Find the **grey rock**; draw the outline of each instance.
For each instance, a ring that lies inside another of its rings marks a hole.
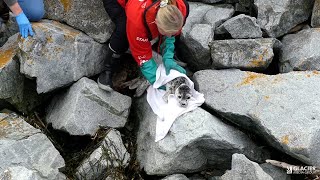
[[[204,16],[203,23],[206,24],[211,24],[214,29],[219,26],[225,21],[230,18],[231,18],[235,11],[233,6],[229,4],[225,4],[223,5],[217,5],[212,8],[213,9],[208,10]]]
[[[225,0],[196,0],[199,1],[203,3],[212,4],[224,1]]]
[[[208,107],[208,111],[213,111],[218,113],[225,118],[243,128],[253,132],[264,138],[270,145],[308,164],[313,164],[312,159],[318,159],[316,153],[311,153],[312,147],[314,152],[320,152],[320,148],[319,141],[315,139],[318,135],[320,122],[320,94],[315,90],[320,88],[319,82],[320,78],[318,71],[310,72],[293,72],[276,75],[267,75],[256,73],[237,70],[203,70],[195,73],[194,76],[195,87],[206,97],[205,105]]]
[[[19,32],[19,28],[15,18],[11,12],[9,14],[9,21],[4,24],[3,22],[0,32],[0,47],[5,44],[8,39],[12,36]]]
[[[160,180],[188,180],[190,179],[185,176],[186,175],[180,174],[172,174],[174,175],[170,175],[163,178]]]
[[[69,89],[62,93],[55,96],[52,100],[47,108],[46,122],[52,123],[53,128],[67,131],[72,135],[89,135],[93,136],[99,128],[100,126],[105,127],[111,127],[116,128],[123,127],[127,121],[131,104],[131,98],[114,91],[110,93],[105,92],[99,88],[96,82],[85,77],[84,77],[72,85]]]
[[[239,4],[240,4],[245,7],[251,7],[249,6],[253,5],[254,0],[239,0]]]
[[[319,0],[315,0],[315,2],[313,8],[311,20],[311,26],[314,27],[320,27],[320,2]]]
[[[206,24],[198,24],[194,25],[191,31],[183,38],[182,42],[185,44],[186,48],[181,49],[184,55],[182,56],[189,56],[186,60],[186,61],[191,68],[195,69],[204,69],[208,67],[211,63],[210,59],[211,59],[210,49],[209,45],[213,40],[214,35],[213,34],[212,28],[210,25]]]
[[[8,179],[17,180],[21,177],[28,179],[45,180],[67,179],[59,170],[65,166],[64,160],[48,138],[39,130],[26,123],[22,118],[13,113],[0,113],[0,154],[1,158],[0,165],[0,178],[11,177]]]
[[[4,46],[1,47],[0,52],[0,99],[5,99],[3,100],[10,99],[14,102],[19,102],[22,97],[24,77],[20,74],[19,63],[17,57],[16,59],[16,55],[19,49],[18,44],[18,34],[15,34],[17,35],[11,37]]]
[[[2,47],[5,43],[7,41],[7,37],[5,37],[5,32],[7,28],[5,24],[4,22],[3,24],[1,17],[0,18],[0,47]]]
[[[206,4],[190,2],[190,12],[186,22],[182,30],[181,38],[181,42],[179,45],[181,52],[181,57],[186,60],[189,64],[189,68],[195,71],[207,67],[210,63],[210,59],[209,44],[213,39],[214,34],[213,33],[214,28],[214,24],[220,22],[215,22],[221,20],[214,18],[209,18],[209,16],[206,16],[207,12],[210,14],[215,15],[215,13],[222,11],[221,8],[230,6],[214,6]],[[212,11],[209,13],[210,10],[214,10]],[[210,24],[203,24],[208,23]]]
[[[254,159],[261,160],[265,158],[262,150],[255,145],[244,133],[222,122],[214,116],[200,108],[183,115],[176,119],[165,138],[155,143],[156,120],[156,116],[152,111],[144,96],[136,101],[134,105],[135,109],[135,116],[140,123],[137,135],[137,158],[140,164],[140,168],[144,168],[147,174],[152,175],[163,175],[181,173],[188,173],[197,172],[206,168],[210,167],[229,168],[232,154],[236,152],[243,153]]]
[[[320,144],[320,130],[318,130],[314,133],[316,134],[312,137],[311,144],[310,154],[311,158],[310,158],[312,162],[311,164],[315,166],[320,167],[320,158],[319,154]]]
[[[216,35],[221,35],[229,33],[228,32],[225,28],[225,27],[221,25],[217,27],[216,28],[214,32]]]
[[[314,0],[280,0],[282,1],[274,0],[254,0],[254,4],[257,10],[258,14],[257,21],[261,28],[265,30],[270,37],[279,37],[287,33],[290,29],[299,24],[305,21],[310,17],[312,10]]]
[[[207,179],[202,176],[198,174],[195,174],[189,177],[190,180],[205,180]]]
[[[318,51],[320,47],[319,41],[320,39],[320,28],[311,28],[313,29],[308,29],[300,31],[296,34],[290,34],[285,36],[282,40],[283,47],[281,48],[279,62],[280,60],[280,72],[284,73],[286,72],[295,71],[316,70],[320,70],[320,52]]]
[[[119,180],[117,179],[122,180],[127,178],[125,175],[117,173],[116,175],[110,175],[104,180]]]
[[[237,12],[244,13],[248,13],[251,12],[247,9],[248,8],[244,6],[239,3],[238,2],[235,6],[235,11]]]
[[[231,3],[229,4],[237,3],[241,0],[224,0],[225,3]]]
[[[234,17],[228,20],[221,25],[222,26],[224,26],[224,28],[227,32],[231,34],[232,38],[238,39],[253,38],[261,38],[262,36],[262,32],[259,26],[256,22],[256,18],[252,17],[242,14],[239,15]]]
[[[182,29],[182,39],[185,35],[185,34],[189,33],[194,25],[197,24],[202,24],[204,20],[204,17],[209,10],[214,9],[215,6],[210,5],[202,3],[189,2],[189,14],[187,19],[186,20],[185,24]]]
[[[211,45],[212,68],[236,68],[252,70],[263,70],[267,68],[271,62],[274,56],[274,48],[276,49],[281,43],[277,39],[271,38],[263,38],[259,39],[247,39],[225,40],[221,40],[213,41]]]
[[[44,0],[45,7],[47,19],[51,19],[56,20],[61,22],[65,22],[69,25],[84,32],[89,36],[101,43],[105,42],[109,39],[114,28],[114,25],[105,10],[102,1],[89,0],[89,1],[65,0],[66,1],[54,0]]]
[[[214,177],[209,177],[208,180],[221,180],[221,176],[212,176]]]
[[[31,37],[19,43],[20,51],[19,55],[20,65],[21,63],[20,71],[29,77],[36,78],[37,86],[37,93],[45,93],[70,84],[84,76],[92,76],[101,72],[103,67],[103,62],[106,50],[105,46],[96,42],[91,38],[79,31],[54,21],[44,20],[38,23],[33,23],[33,28],[35,32],[35,36]]]
[[[13,167],[9,167],[5,169],[1,175],[0,173],[0,179],[5,180],[38,180],[43,179],[38,173],[37,175],[37,171],[30,169],[25,168],[27,167],[19,166],[15,166]]]
[[[249,180],[274,180],[271,176],[264,172],[262,168],[256,163],[251,161],[244,156],[246,155],[240,154],[233,154],[232,157],[232,168],[231,170],[226,172],[221,178],[221,180],[244,180],[242,179]]]
[[[263,163],[265,164],[260,164],[260,166],[263,170],[265,172],[270,175],[273,179],[274,180],[291,180],[291,176],[290,176],[287,174],[285,169],[282,169],[278,167],[272,165],[268,163]]]
[[[255,0],[239,0],[239,2],[235,4],[235,11],[238,12],[244,13],[247,14],[253,14],[253,5],[254,7],[253,1]]]
[[[108,175],[111,173],[117,172],[117,168],[121,167],[124,168],[128,165],[130,159],[130,155],[124,146],[121,138],[121,134],[117,130],[111,129],[108,133],[99,147],[91,153],[89,157],[82,162],[76,171],[76,175],[78,179],[99,179],[99,177],[103,177],[107,175],[111,176],[110,178],[115,175]]]
[[[21,112],[26,113],[30,112],[34,108],[39,105],[43,102],[44,96],[42,95],[39,96],[36,91],[36,88],[32,82],[24,77],[20,72],[20,68],[19,61],[17,57],[17,54],[19,51],[18,43],[20,39],[16,33],[15,35],[9,38],[5,45],[1,47],[0,52],[0,99],[12,105]]]

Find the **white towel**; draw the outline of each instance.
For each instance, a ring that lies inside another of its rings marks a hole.
[[[156,75],[156,80],[154,84],[147,89],[147,100],[154,113],[157,115],[156,134],[155,142],[156,142],[164,138],[169,131],[172,125],[176,118],[187,112],[191,111],[195,109],[203,104],[205,100],[204,95],[198,92],[194,88],[194,84],[186,75],[175,70],[171,70],[167,77],[165,69],[162,63],[158,67]],[[178,102],[174,96],[175,95],[169,95],[168,102],[167,104],[163,99],[165,91],[158,88],[177,77],[179,77],[182,76],[188,79],[189,86],[192,92],[192,97],[189,101],[188,106],[185,108],[179,106]]]

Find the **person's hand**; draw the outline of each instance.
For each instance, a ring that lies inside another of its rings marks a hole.
[[[23,38],[27,38],[29,34],[31,36],[33,36],[34,35],[31,24],[27,17],[26,16],[22,11],[17,17],[16,15],[16,20],[19,27],[20,33]]]
[[[161,46],[161,48],[163,52],[163,63],[165,67],[166,71],[166,75],[168,75],[169,74],[171,69],[174,69],[182,73],[186,74],[186,70],[179,65],[175,62],[173,56],[174,58],[174,47],[175,37],[166,37],[165,41],[164,42]]]
[[[154,59],[152,57],[151,59],[141,65],[140,69],[145,78],[151,83],[149,84],[153,84],[156,80],[156,75],[157,65]]]
[[[175,62],[173,58],[166,58],[168,59],[164,59],[163,61],[166,71],[166,75],[168,75],[169,74],[171,69],[174,69],[180,72],[181,73],[186,74],[186,70]]]

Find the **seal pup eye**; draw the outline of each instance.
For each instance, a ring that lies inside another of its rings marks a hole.
[[[180,100],[182,98],[180,94],[178,97]]]
[[[187,99],[190,99],[190,96],[188,96]]]

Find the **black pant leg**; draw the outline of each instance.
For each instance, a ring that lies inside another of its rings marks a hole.
[[[111,36],[110,41],[110,45],[113,51],[114,50],[117,54],[121,54],[125,52],[129,48],[129,44],[127,39],[126,30],[126,16],[124,8],[116,1],[118,0],[103,0],[104,7],[112,21],[115,23],[115,29]]]

